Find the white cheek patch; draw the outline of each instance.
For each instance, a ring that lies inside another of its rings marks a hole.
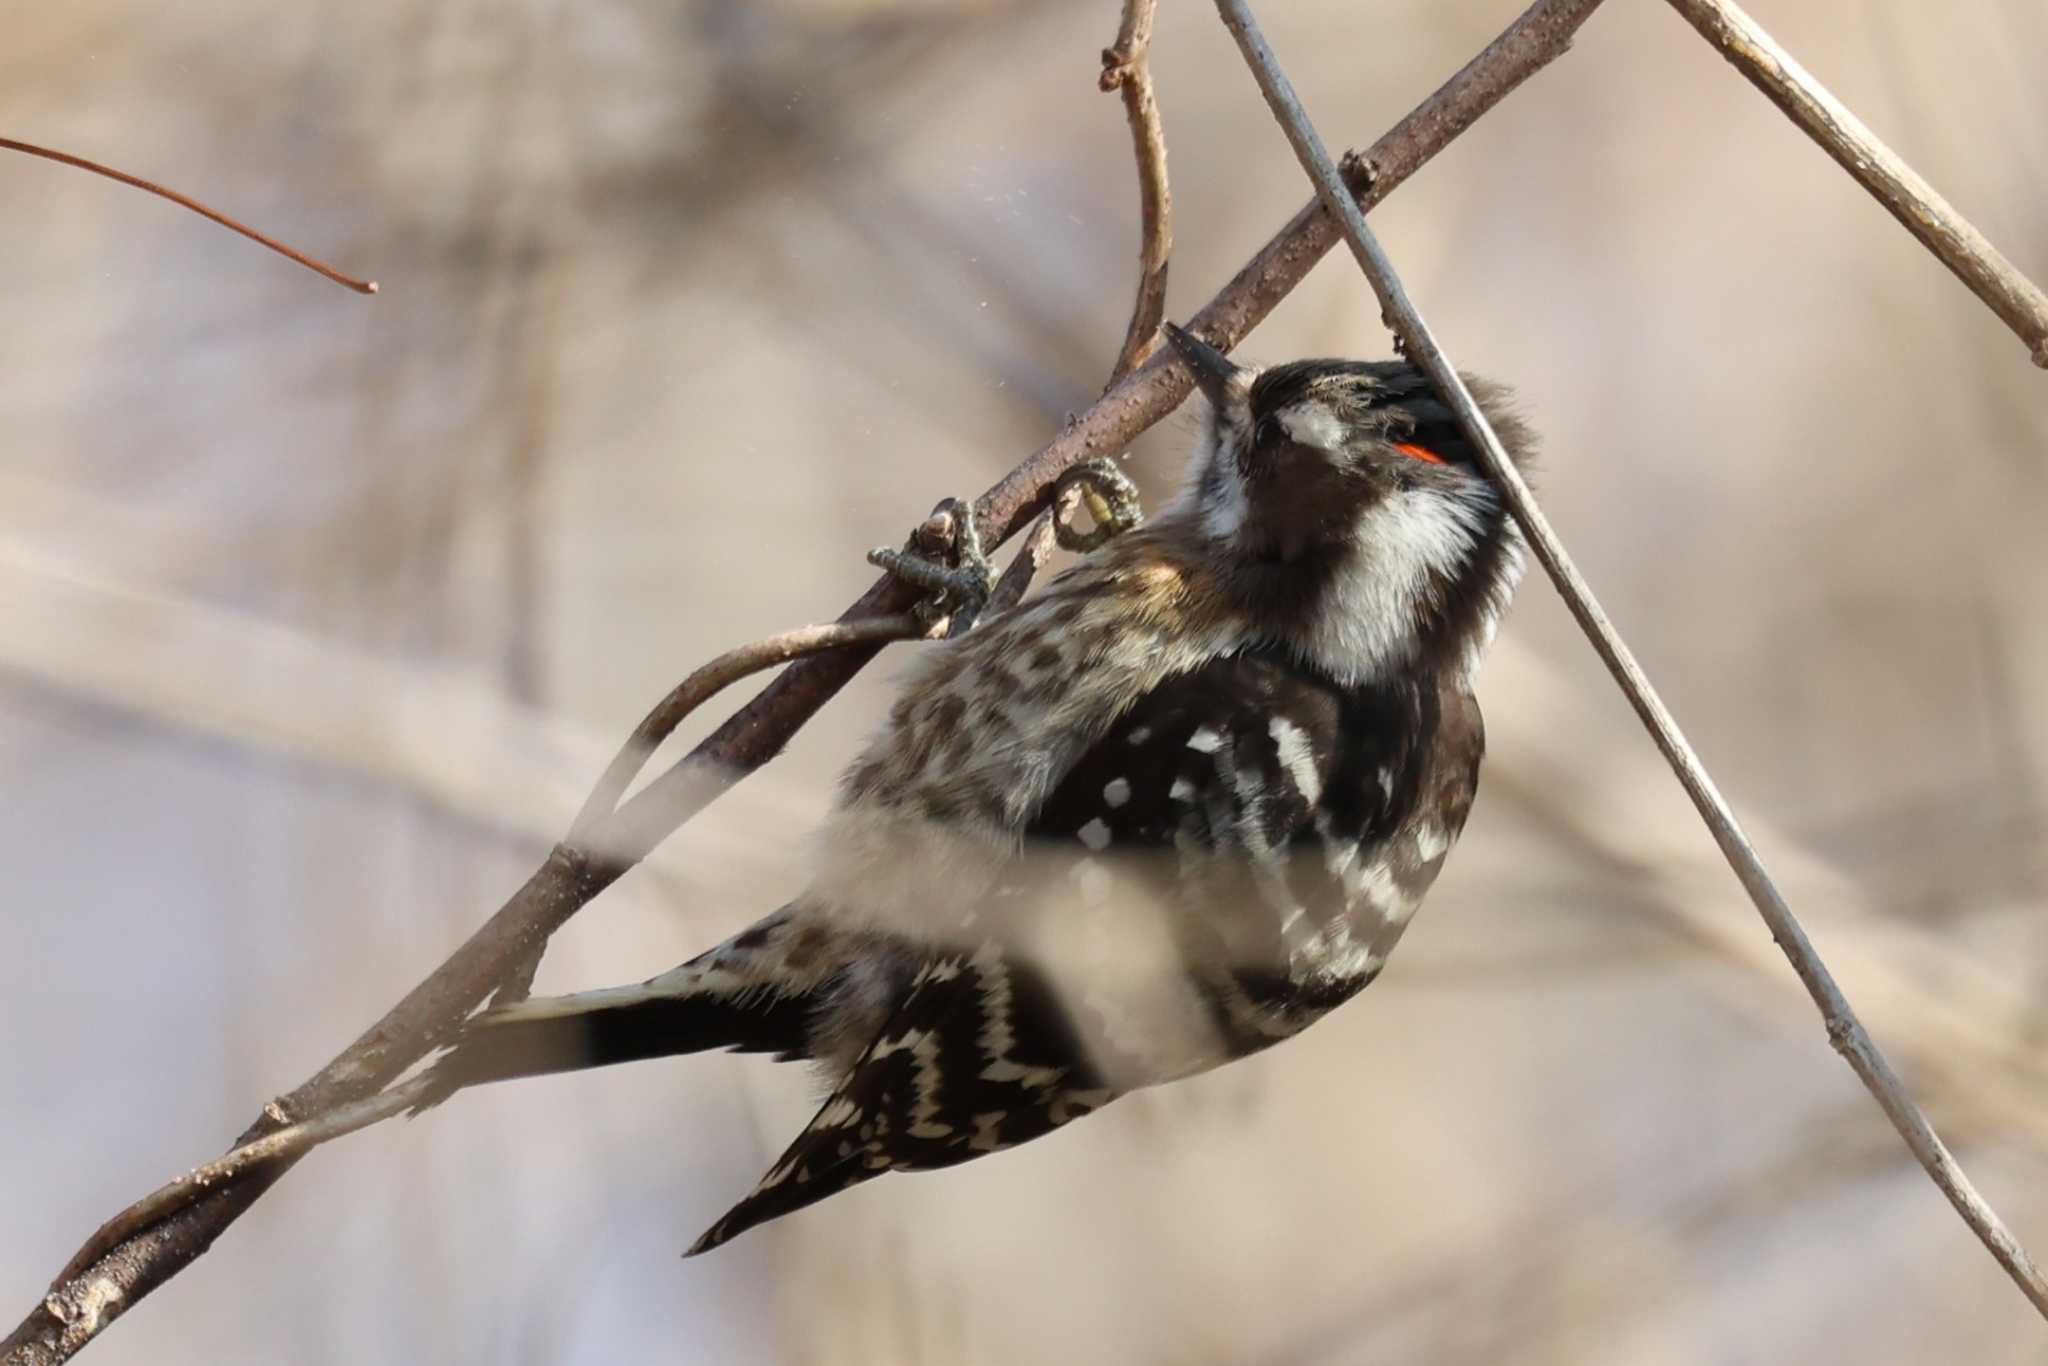
[[[1273,415],[1292,440],[1299,444],[1329,452],[1340,451],[1344,444],[1344,425],[1325,405],[1310,401],[1304,401],[1279,410]]]
[[[1483,509],[1467,499],[1413,490],[1395,494],[1373,507],[1362,521],[1352,548],[1303,644],[1305,652],[1340,681],[1365,683],[1406,665],[1416,647],[1413,605],[1433,577],[1454,578],[1475,548],[1482,528]]]

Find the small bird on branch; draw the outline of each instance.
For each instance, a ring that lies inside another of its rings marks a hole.
[[[921,654],[885,726],[850,769],[816,845],[814,880],[792,903],[682,966],[639,985],[528,1001],[479,1013],[431,1071],[428,1105],[478,1083],[723,1048],[812,1061],[831,1089],[820,1110],[758,1186],[697,1241],[693,1254],[884,1172],[945,1167],[1036,1138],[1133,1090],[1202,1072],[1294,1036],[1376,977],[1461,832],[1476,790],[1484,737],[1471,679],[1523,572],[1521,537],[1447,406],[1412,364],[1319,359],[1248,369],[1171,324],[1165,330],[1211,407],[1184,494],[1151,523],[1110,538],[1028,600]],[[985,566],[892,565],[957,608],[991,581]],[[1471,384],[1518,465],[1533,442],[1494,385]],[[1112,496],[1095,503],[1134,522],[1134,503]],[[979,554],[970,524],[955,541]]]

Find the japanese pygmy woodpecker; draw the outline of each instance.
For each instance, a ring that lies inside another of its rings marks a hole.
[[[1302,361],[1254,370],[1171,326],[1167,332],[1210,406],[1185,493],[1150,523],[1107,541],[1025,601],[954,640],[922,649],[887,722],[848,771],[815,846],[815,877],[797,899],[717,947],[641,985],[526,1001],[478,1014],[434,1070],[430,1103],[471,1084],[725,1047],[811,1061],[831,1090],[815,1117],[753,1191],[700,1238],[694,1252],[885,1172],[944,1167],[1034,1139],[1127,1093],[1251,1055],[1304,1029],[1376,977],[1461,832],[1475,793],[1484,739],[1472,678],[1523,570],[1522,542],[1497,489],[1428,379],[1408,362]],[[1518,463],[1532,441],[1494,386],[1471,387]]]

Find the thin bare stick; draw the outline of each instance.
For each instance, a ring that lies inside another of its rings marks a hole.
[[[1672,6],[1762,92],[1818,144],[1987,305],[2027,345],[2035,364],[2048,369],[2048,296],[2004,257],[1983,235],[1788,54],[1746,12],[1728,0],[1671,0]]]
[[[119,182],[168,200],[248,238],[338,284],[365,295],[378,293],[377,282],[359,280],[335,268],[175,190],[91,160],[42,146],[8,138],[0,138],[0,147],[72,166]]]
[[[1132,136],[1140,193],[1141,221],[1140,273],[1136,298],[1126,336],[1111,375],[1112,385],[1142,363],[1155,347],[1164,312],[1172,239],[1166,144],[1148,59],[1157,0],[1125,0],[1122,22],[1114,44],[1103,51],[1099,86],[1105,92],[1120,90]]]
[[[992,617],[1020,603],[1037,571],[1042,569],[1056,543],[1057,535],[1054,519],[1062,513],[1056,507],[1040,515],[1027,532],[1023,544],[999,578],[982,610],[985,616]],[[1078,490],[1073,497],[1078,501]]]
[[[575,847],[591,848],[590,836],[602,820],[611,815],[648,758],[688,716],[711,697],[744,677],[803,657],[853,645],[873,645],[927,637],[931,631],[912,614],[902,613],[796,628],[731,649],[690,673],[643,718],[602,775],[571,827],[567,842]]]
[[[2043,1316],[2048,1318],[2048,1285],[2007,1227],[1973,1187],[1857,1018],[1706,770],[1578,571],[1453,366],[1406,293],[1390,261],[1371,232],[1243,0],[1216,0],[1219,11],[1322,200],[1339,218],[1345,236],[1408,356],[1425,370],[1457,415],[1461,427],[1505,493],[1510,509],[1567,604],[1658,745],[1823,1017],[1830,1042],[1849,1062],[1929,1175]]]
[[[299,1157],[313,1148],[406,1112],[428,1092],[428,1079],[422,1076],[306,1121],[293,1124],[240,1145],[214,1161],[197,1168],[129,1206],[97,1230],[58,1277],[59,1282],[71,1278],[124,1239],[156,1223],[174,1211],[185,1208],[214,1189],[263,1168]]]
[[[600,824],[593,837],[603,856],[564,844],[448,959],[318,1073],[268,1107],[239,1141],[245,1142],[375,1094],[457,1030],[463,1019],[551,934],[633,865],[634,860],[745,775],[768,761],[882,647],[860,644],[798,660],[684,757]],[[280,1159],[217,1187],[132,1234],[59,1281],[0,1345],[0,1366],[51,1366],[68,1360],[147,1294],[192,1263],[288,1169],[293,1159]],[[1366,207],[1377,204],[1520,84],[1569,49],[1571,37],[1602,0],[1536,0],[1497,39],[1377,141],[1367,154],[1373,173],[1354,185]],[[1178,406],[1193,386],[1185,367],[1170,356],[1155,354],[980,498],[976,510],[988,545],[1003,543],[1044,510],[1060,473],[1091,456],[1117,451]],[[1223,346],[1234,346],[1298,284],[1338,239],[1335,220],[1311,199],[1189,323]],[[842,623],[908,610],[915,595],[885,577],[840,616]]]

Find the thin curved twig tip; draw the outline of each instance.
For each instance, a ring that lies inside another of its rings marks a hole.
[[[337,269],[192,198],[170,188],[92,160],[32,143],[0,137],[0,149],[12,150],[87,171],[168,200],[239,234],[346,288],[363,295],[373,295],[379,292],[378,282],[361,280]]]

